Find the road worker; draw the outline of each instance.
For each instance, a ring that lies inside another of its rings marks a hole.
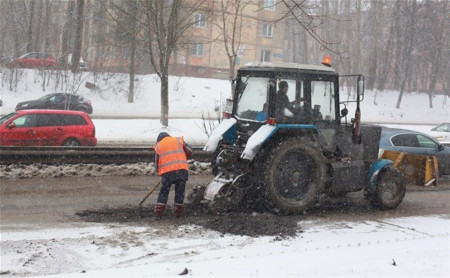
[[[173,215],[178,218],[183,214],[184,208],[185,185],[188,178],[188,165],[187,160],[193,156],[193,150],[184,142],[183,137],[173,137],[165,132],[161,132],[157,138],[157,142],[153,147],[156,153],[155,158],[155,163],[158,173],[161,177],[161,188],[158,196],[157,203],[154,209],[154,215],[157,219],[161,218],[166,206],[171,186],[173,183],[175,186],[175,191]]]

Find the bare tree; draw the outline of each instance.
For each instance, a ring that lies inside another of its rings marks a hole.
[[[380,35],[380,30],[382,19],[382,11],[383,0],[371,0],[371,17],[370,22],[371,22],[370,26],[371,30],[371,53],[369,61],[368,71],[369,75],[367,79],[366,85],[368,89],[373,89],[376,82],[377,74],[377,70],[379,61],[378,56],[378,51],[379,47],[378,47]]]
[[[130,34],[130,45],[131,47],[129,73],[129,83],[128,102],[131,103],[134,101],[134,89],[135,87],[134,82],[135,80],[136,62],[137,38],[138,32],[137,16],[139,7],[138,6],[138,2],[132,2],[130,6],[130,12],[131,16],[130,19],[130,23],[131,27],[129,32]]]
[[[361,0],[356,0],[356,19],[355,26],[356,24],[355,39],[355,45],[353,53],[354,61],[353,67],[352,67],[355,72],[360,72],[361,70],[360,66],[361,54],[361,40],[359,39],[361,35],[361,25],[362,17],[361,15],[362,11],[362,7]]]
[[[83,36],[83,28],[84,6],[84,0],[77,0],[77,4],[76,23],[75,43],[72,56],[71,67],[71,71],[74,73],[78,72],[81,55],[82,42]]]
[[[280,3],[285,7],[286,11],[275,21],[280,21],[289,18],[315,42],[319,46],[320,50],[327,51],[340,55],[342,54],[338,47],[340,43],[337,39],[337,37],[330,34],[332,27],[331,22],[341,22],[338,18],[333,17],[329,15],[329,0],[322,0],[322,4],[316,7],[321,8],[321,12],[312,12],[313,8],[309,2],[304,0],[281,0]]]
[[[426,1],[426,6],[429,16],[426,17],[430,19],[432,28],[430,33],[432,40],[435,43],[430,44],[430,60],[431,62],[429,66],[430,70],[430,80],[429,85],[427,90],[429,97],[429,107],[432,108],[433,106],[433,95],[435,91],[437,82],[440,78],[440,74],[442,70],[442,62],[445,56],[443,53],[445,50],[445,39],[444,28],[439,28],[439,26],[448,26],[449,22],[448,12],[449,14],[448,6],[448,2],[444,0],[441,4],[441,9],[433,9],[430,1]]]
[[[239,47],[241,43],[242,30],[243,26],[243,11],[249,3],[244,1],[238,0],[221,0],[220,2],[219,21],[218,25],[220,29],[229,65],[229,77],[230,83],[234,78],[236,61],[239,51]]]
[[[396,105],[396,109],[400,108],[402,98],[406,88],[406,83],[411,73],[411,65],[412,59],[410,58],[412,53],[414,49],[414,45],[417,38],[417,34],[414,31],[416,27],[417,15],[419,7],[416,0],[412,0],[411,6],[407,5],[405,6],[405,10],[408,12],[406,32],[406,40],[404,44],[401,63],[401,67],[402,71],[400,83],[399,93]]]
[[[207,0],[186,1],[178,0],[167,1],[161,0],[142,0],[141,5],[145,20],[141,24],[146,33],[146,43],[151,65],[161,81],[161,111],[160,120],[162,125],[168,126],[169,102],[168,88],[169,82],[169,64],[171,56],[177,45],[181,40],[188,29],[191,28],[194,22],[194,13],[200,10],[204,4],[207,4]]]
[[[129,60],[129,64],[128,68],[129,72],[129,81],[128,102],[130,103],[134,102],[134,97],[136,66],[137,63],[136,58],[136,53],[138,49],[138,36],[140,32],[138,23],[141,19],[138,12],[140,8],[140,1],[124,1],[122,2],[116,2],[109,6],[105,3],[102,4],[105,10],[114,22],[115,24],[115,35],[116,45],[118,48],[129,49],[129,51],[123,51]]]
[[[32,52],[33,50],[33,28],[34,24],[35,6],[35,0],[31,0],[30,2],[29,21],[27,35],[27,48],[26,46],[27,52]]]
[[[385,47],[382,52],[382,57],[380,63],[380,67],[377,82],[377,89],[381,91],[384,90],[386,83],[388,80],[388,76],[392,67],[393,63],[391,58],[394,56],[392,52],[393,47],[394,35],[395,37],[394,29],[399,23],[399,18],[400,2],[396,1],[394,5],[393,12],[391,13],[390,20],[388,20],[389,24],[390,24],[388,36],[387,40],[385,44]]]
[[[69,41],[70,35],[72,32],[73,21],[73,17],[75,5],[74,0],[69,0],[66,12],[66,17],[64,25],[63,30],[61,41],[62,49],[62,58],[61,56],[62,64],[63,69],[67,69],[68,65],[68,55],[70,50],[69,49]]]

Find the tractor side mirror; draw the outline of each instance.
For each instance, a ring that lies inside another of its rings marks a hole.
[[[361,102],[364,96],[364,87],[365,83],[364,81],[364,77],[363,75],[359,75],[357,81],[357,92],[360,97]]]
[[[341,117],[344,117],[348,115],[348,109],[347,108],[343,108],[341,111]]]
[[[225,105],[224,105],[222,114],[223,118],[227,119],[231,117],[232,112],[233,108],[233,100],[229,98],[227,98],[226,101]]]

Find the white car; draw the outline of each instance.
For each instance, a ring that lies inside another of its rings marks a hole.
[[[84,61],[82,57],[80,57],[79,68],[80,71],[86,71],[88,70],[88,66],[86,62],[87,61]],[[68,60],[67,64],[69,68],[71,67],[72,63],[72,54],[68,54],[67,58]],[[64,57],[61,57],[60,60],[60,64],[63,64],[63,60],[61,59]]]
[[[450,145],[450,123],[443,123],[431,129],[428,133],[430,135],[436,140],[440,143],[446,145]]]

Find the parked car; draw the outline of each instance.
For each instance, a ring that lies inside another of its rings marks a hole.
[[[34,109],[50,109],[69,110],[73,110],[85,112],[89,114],[93,113],[93,108],[90,100],[88,100],[81,96],[73,94],[67,93],[53,93],[44,96],[36,100],[26,101],[18,103],[15,110]]]
[[[9,114],[0,118],[0,145],[3,146],[97,146],[97,141],[95,134],[95,127],[91,119],[86,113],[77,111],[57,110],[46,110],[34,109],[32,110],[20,110]]]
[[[445,145],[450,146],[450,123],[443,123],[431,129],[428,133],[430,135],[440,143]]]
[[[80,56],[79,66],[79,70],[83,71],[87,71],[88,70],[88,66],[86,61],[81,57]],[[69,69],[72,65],[72,54],[68,54],[67,59],[67,63]],[[65,63],[64,62],[63,57],[60,57],[59,60],[60,67],[61,66]]]
[[[52,54],[36,52],[30,52],[8,62],[7,65],[11,67],[37,68],[44,67],[56,67],[57,63],[57,62],[55,58]]]
[[[413,154],[433,156],[437,157],[440,175],[450,175],[450,148],[439,143],[428,135],[420,132],[402,129],[392,129],[383,127],[382,130],[380,142],[380,150],[389,150]]]

